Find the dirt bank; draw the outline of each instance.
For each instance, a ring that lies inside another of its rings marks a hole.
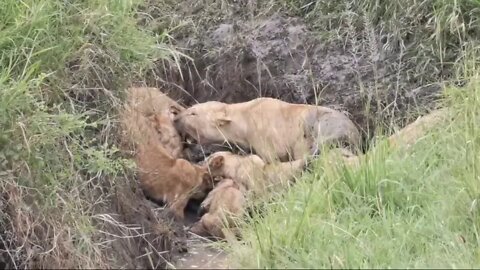
[[[84,209],[93,212],[92,216],[94,228],[90,230],[87,226],[84,233],[91,234],[95,242],[94,249],[85,243],[83,239],[77,235],[71,235],[70,222],[84,222],[80,220],[74,221],[68,219],[67,209],[60,206],[57,211],[50,211],[47,216],[38,211],[39,204],[34,190],[23,187],[12,181],[1,182],[6,191],[0,200],[1,214],[0,218],[2,231],[0,235],[0,267],[5,268],[73,268],[83,265],[87,267],[124,268],[164,268],[171,259],[170,252],[185,249],[185,235],[182,227],[172,223],[163,211],[155,211],[151,202],[147,201],[135,182],[118,178],[113,185],[98,186],[88,191],[98,200],[91,204],[92,209]],[[84,254],[78,254],[76,247],[85,245]]]
[[[303,18],[289,15],[283,12],[272,12],[264,14],[249,14],[249,5],[244,2],[222,6],[217,3],[205,4],[194,2],[177,7],[176,12],[192,23],[172,33],[175,43],[186,54],[193,58],[182,62],[181,74],[173,68],[166,72],[163,65],[152,71],[146,83],[150,84],[170,88],[170,96],[182,98],[185,105],[210,100],[216,100],[229,103],[246,101],[261,96],[278,98],[289,102],[318,104],[338,109],[348,113],[364,132],[372,136],[373,128],[379,123],[396,123],[402,126],[413,117],[434,107],[441,88],[440,84],[429,84],[410,74],[409,67],[400,65],[403,53],[400,49],[383,46],[385,41],[382,35],[372,30],[371,44],[357,44],[350,38],[333,40],[322,37],[319,33],[311,29]],[[154,24],[156,13],[151,13],[153,19],[145,24]],[[212,15],[215,5],[218,10],[217,16]],[[261,11],[260,7],[252,7],[256,11]],[[158,79],[160,72],[164,77]]]

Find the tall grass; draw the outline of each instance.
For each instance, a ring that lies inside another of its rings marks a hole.
[[[476,1],[360,1],[282,1],[284,6],[307,20],[310,26],[327,40],[338,40],[359,56],[369,52],[375,67],[386,61],[379,52],[398,51],[398,59],[390,63],[398,66],[386,66],[396,74],[405,73],[397,79],[413,80],[422,85],[439,79],[465,82],[470,81],[465,88],[448,87],[441,103],[445,106],[452,108],[451,115],[410,148],[391,149],[382,139],[363,159],[358,169],[341,165],[332,167],[332,162],[324,157],[317,160],[312,171],[303,175],[291,189],[279,194],[270,202],[260,204],[265,215],[251,218],[243,225],[244,239],[229,246],[233,266],[255,268],[472,268],[480,266],[480,204],[480,176],[479,171],[480,147],[480,81],[478,76],[479,22],[480,2]],[[366,89],[379,101],[379,91],[397,95],[404,81],[382,89],[379,85]],[[377,104],[377,109],[390,107]]]
[[[456,65],[463,60],[461,53],[470,48],[480,46],[480,5],[479,1],[465,0],[454,1],[442,0],[429,0],[423,1],[409,0],[400,2],[396,1],[349,0],[333,1],[286,0],[284,1],[271,1],[273,7],[280,6],[280,8],[305,19],[307,25],[319,38],[321,43],[334,44],[336,48],[342,48],[346,54],[354,55],[360,88],[360,95],[365,105],[365,117],[373,120],[368,129],[372,130],[381,124],[383,129],[392,130],[396,124],[402,125],[435,106],[435,102],[440,96],[438,90],[444,82],[452,80],[461,80],[456,73]],[[369,73],[373,74],[374,80],[361,76]]]
[[[143,1],[129,0],[112,1],[4,0],[0,4],[0,191],[4,194],[0,218],[1,238],[1,261],[9,261],[8,267],[104,267],[117,265],[119,256],[107,256],[106,252],[112,247],[111,242],[103,242],[105,234],[94,227],[100,223],[95,218],[95,211],[109,203],[110,191],[104,189],[115,176],[122,175],[125,167],[131,165],[118,156],[112,129],[116,125],[112,115],[123,88],[156,60],[170,58],[158,35],[139,29],[135,18],[137,6]]]
[[[445,104],[453,109],[443,123],[429,132],[410,148],[393,149],[382,143],[366,155],[358,169],[342,166],[332,167],[331,162],[322,157],[317,161],[312,172],[304,175],[293,188],[278,196],[274,203],[266,205],[267,213],[264,218],[255,218],[245,225],[243,244],[238,243],[233,245],[231,257],[239,267],[270,268],[430,268],[476,268],[480,263],[480,175],[479,171],[480,153],[480,81],[477,75],[465,88],[450,88],[446,93]]]

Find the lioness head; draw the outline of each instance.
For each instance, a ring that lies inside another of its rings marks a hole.
[[[222,127],[230,123],[231,119],[227,115],[226,108],[227,104],[215,101],[210,101],[203,103],[197,104],[178,113],[174,119],[176,128],[183,134],[187,134],[201,144],[209,143],[224,142],[225,138],[222,132]]]

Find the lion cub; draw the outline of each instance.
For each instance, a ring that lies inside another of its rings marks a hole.
[[[208,213],[202,216],[201,220],[192,226],[191,231],[200,235],[207,233],[218,238],[226,238],[228,229],[238,237],[238,231],[236,228],[235,219],[241,217],[245,212],[246,202],[247,198],[258,197],[266,193],[266,189],[275,188],[287,183],[293,179],[296,174],[302,171],[306,164],[304,159],[288,162],[281,162],[266,164],[258,155],[252,155],[242,156],[225,151],[214,153],[206,159],[205,164],[209,169],[212,178],[220,177],[224,179],[210,192],[200,207]]]
[[[160,140],[151,118],[146,117],[140,113],[126,108],[122,118],[124,127],[127,135],[136,147],[135,159],[138,169],[140,184],[147,196],[155,200],[164,201],[179,219],[184,219],[184,209],[189,199],[193,197],[202,195],[207,189],[211,188],[212,184],[207,168],[201,166],[195,165],[184,159],[179,158],[175,158],[165,149]],[[162,123],[168,120],[165,115],[158,114],[154,117],[156,124]]]
[[[217,184],[217,185],[208,195],[201,205],[202,210],[206,212],[199,221],[194,224],[190,229],[191,232],[203,236],[207,234],[217,238],[225,238],[228,234],[227,230],[230,230],[234,235],[238,235],[235,222],[239,218],[244,214],[246,200],[245,196],[246,190],[242,185],[231,179],[224,179]]]
[[[237,182],[245,187],[249,191],[253,191],[254,194],[263,194],[267,188],[274,188],[279,185],[287,184],[299,173],[306,167],[306,159],[300,159],[289,162],[276,162],[268,164],[256,155],[249,155],[243,156],[234,154],[230,152],[225,151],[221,152],[217,152],[208,157],[205,162],[209,169],[212,177],[220,177],[233,179]]]

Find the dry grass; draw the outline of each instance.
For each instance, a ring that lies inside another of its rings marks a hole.
[[[169,225],[153,213],[129,170],[133,166],[116,147],[118,143],[116,112],[123,96],[123,89],[157,61],[175,62],[173,51],[157,34],[138,28],[136,18],[139,1],[34,1],[3,1],[0,5],[0,49],[2,53],[0,64],[4,67],[0,72],[0,189],[2,193],[0,224],[2,230],[0,260],[5,267],[24,268],[57,268],[164,267],[175,237]]]

